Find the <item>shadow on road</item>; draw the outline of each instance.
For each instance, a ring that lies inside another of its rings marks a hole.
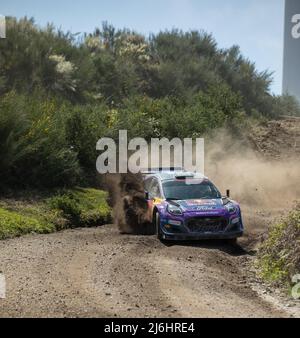
[[[252,250],[247,250],[241,246],[242,245],[236,244],[226,243],[226,241],[218,240],[202,240],[200,241],[184,241],[180,242],[172,241],[162,241],[163,244],[168,247],[175,246],[182,246],[191,247],[202,248],[221,251],[233,256],[240,256],[249,255],[253,256],[256,252]]]

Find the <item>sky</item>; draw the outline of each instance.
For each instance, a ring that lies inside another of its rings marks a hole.
[[[238,44],[244,56],[255,62],[258,70],[268,70],[274,72],[274,81],[270,90],[276,94],[281,94],[282,86],[283,45],[284,27],[284,0],[53,0],[49,1],[41,0],[12,0],[6,1],[0,0],[0,15],[13,16],[19,18],[25,16],[34,18],[37,24],[41,26],[51,23],[65,31],[69,30],[74,33],[81,32],[93,32],[95,27],[100,27],[102,22],[106,21],[118,28],[129,28],[143,34],[156,33],[162,30],[176,28],[184,30],[204,30],[213,34],[221,48],[225,48]]]

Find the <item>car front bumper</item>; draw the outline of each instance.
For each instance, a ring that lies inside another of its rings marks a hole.
[[[162,230],[162,239],[167,240],[183,241],[194,240],[204,240],[225,239],[223,240],[230,239],[235,239],[243,236],[243,230],[229,232],[207,233],[174,233],[166,232]]]
[[[162,220],[161,227],[161,237],[166,240],[181,240],[183,241],[188,240],[225,239],[235,239],[243,236],[244,228],[242,220],[239,214],[239,222],[235,224],[230,224],[230,219],[226,219],[227,225],[220,229],[219,230],[215,229],[212,231],[208,230],[206,231],[200,226],[201,231],[194,230],[192,231],[187,225],[187,220],[181,222],[181,225],[170,225],[171,221],[166,219]]]

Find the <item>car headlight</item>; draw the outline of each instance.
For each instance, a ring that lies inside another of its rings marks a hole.
[[[240,218],[238,217],[236,218],[235,218],[231,220],[231,224],[234,225],[238,224],[240,222]]]
[[[167,208],[167,210],[170,214],[175,215],[182,215],[182,212],[181,208],[174,205],[169,204]]]
[[[232,214],[236,212],[237,211],[237,207],[236,206],[232,204],[227,204],[229,205],[225,205],[225,207],[230,214]]]

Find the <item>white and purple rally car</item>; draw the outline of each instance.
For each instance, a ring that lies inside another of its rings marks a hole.
[[[149,208],[150,218],[153,222],[159,239],[168,240],[190,240],[213,239],[225,239],[234,242],[243,235],[244,228],[239,204],[228,197],[223,197],[213,183],[206,177],[198,173],[190,173],[179,169],[169,170],[157,169],[143,173],[145,190]]]

